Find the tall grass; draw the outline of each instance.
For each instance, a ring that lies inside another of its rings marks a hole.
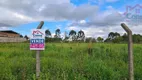
[[[74,43],[47,43],[46,45],[46,49],[40,53],[41,67],[40,79],[43,80],[127,80],[128,78],[128,67],[127,62],[128,64],[127,45],[125,44],[111,44],[95,43],[91,46],[93,50],[92,55],[88,55],[88,44],[86,43],[78,43],[80,44]],[[0,80],[35,80],[35,73],[36,75],[35,66],[36,61],[35,58],[35,51],[30,51],[29,48],[29,44],[27,43],[0,43]],[[134,66],[135,80],[141,80],[142,78],[142,45],[138,44],[134,45]]]

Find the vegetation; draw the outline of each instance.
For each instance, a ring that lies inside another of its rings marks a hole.
[[[61,33],[60,29],[56,29],[55,33],[54,38],[61,38],[60,33],[61,35]]]
[[[51,32],[49,30],[49,29],[45,31],[46,38],[47,37],[51,37]]]
[[[122,36],[118,33],[116,32],[111,32],[108,34],[108,38],[103,42],[107,42],[118,43],[126,43],[128,40],[128,36],[125,32]],[[132,36],[133,38],[133,42],[136,43],[142,43],[142,35],[138,34],[133,34]]]
[[[77,38],[77,40],[82,41],[85,39],[85,34],[81,29],[78,33]]]
[[[78,41],[83,42],[85,39],[85,34],[82,30],[78,31],[78,34],[75,30],[71,30],[67,36],[66,31],[64,36],[66,37],[64,39],[60,37],[62,36],[60,35],[61,33],[60,29],[56,29],[55,32],[54,38],[53,36],[52,38],[51,33],[49,29],[48,28],[45,32],[46,36],[46,41],[53,42],[57,42],[64,41],[64,42],[68,41],[80,42]],[[70,39],[71,40],[69,40],[69,39]]]
[[[56,38],[46,37],[45,40],[45,42],[58,42],[58,43],[62,41],[62,39],[60,38]]]
[[[48,28],[45,32],[46,34],[46,41],[49,42],[57,42],[64,41],[64,42],[68,40],[68,39],[72,39],[73,42],[79,42],[77,41],[81,42],[85,42],[83,41],[88,42],[90,42],[88,41],[92,39],[94,43],[95,42],[97,41],[98,42],[113,43],[127,43],[128,39],[127,41],[128,37],[126,33],[125,33],[122,35],[118,34],[120,33],[115,32],[111,32],[109,33],[107,38],[105,39],[104,39],[101,37],[96,38],[96,39],[91,37],[85,38],[85,33],[81,30],[77,32],[75,30],[71,30],[67,36],[65,33],[65,37],[66,38],[62,39],[60,33],[61,35],[61,33],[60,29],[55,30],[55,34],[53,38],[51,35],[50,29],[49,31]],[[138,34],[134,34],[132,35],[133,39],[133,42],[136,43],[142,43],[142,35]],[[25,37],[27,39],[28,39],[26,35]]]
[[[72,37],[73,41],[77,40],[76,39],[76,31],[72,30],[69,32],[69,37],[73,36]]]
[[[127,45],[125,44],[115,44],[97,43],[93,43],[92,46],[93,51],[92,52],[92,56],[88,55],[88,43],[79,43],[81,44],[75,43],[48,43],[46,44],[46,48],[43,52],[42,50],[40,55],[41,61],[41,74],[40,79],[43,80],[127,80],[128,78],[128,65],[127,59],[128,61],[127,50]],[[35,55],[35,51],[30,51],[29,48],[29,43],[0,43],[0,80],[35,80],[35,72],[36,74],[35,67],[35,62],[36,64]],[[142,49],[142,45],[140,44],[135,44],[134,47],[134,66],[135,80],[141,80],[142,78]]]
[[[99,37],[97,39],[98,42],[103,42],[103,38]]]

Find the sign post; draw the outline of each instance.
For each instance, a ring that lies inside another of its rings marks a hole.
[[[45,22],[41,21],[37,28],[37,29],[32,30],[32,36],[30,40],[30,50],[36,50],[36,79],[39,80],[40,74],[40,50],[44,50],[45,42],[45,37],[44,39],[45,35],[45,31],[41,30],[42,27],[44,23]]]
[[[133,61],[133,45],[132,36],[132,32],[123,22],[121,25],[126,32],[127,32],[128,36],[128,60],[129,58],[128,62],[129,74],[129,80],[134,80],[134,74]]]

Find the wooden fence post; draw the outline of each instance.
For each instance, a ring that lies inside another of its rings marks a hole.
[[[91,38],[88,44],[88,54],[91,55],[92,55],[93,50],[92,47],[92,38]]]
[[[37,50],[36,53],[36,79],[39,80],[40,74],[40,50]],[[45,22],[41,21],[37,28],[37,29],[41,29],[44,23]]]
[[[133,61],[133,45],[132,36],[132,32],[123,22],[121,25],[126,32],[127,32],[128,36],[128,61],[129,75],[129,80],[134,80],[134,74]]]

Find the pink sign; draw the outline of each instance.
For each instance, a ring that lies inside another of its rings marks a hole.
[[[44,50],[45,44],[44,33],[45,32],[39,29],[34,29],[36,30],[32,30],[32,36],[30,40],[30,50]]]

